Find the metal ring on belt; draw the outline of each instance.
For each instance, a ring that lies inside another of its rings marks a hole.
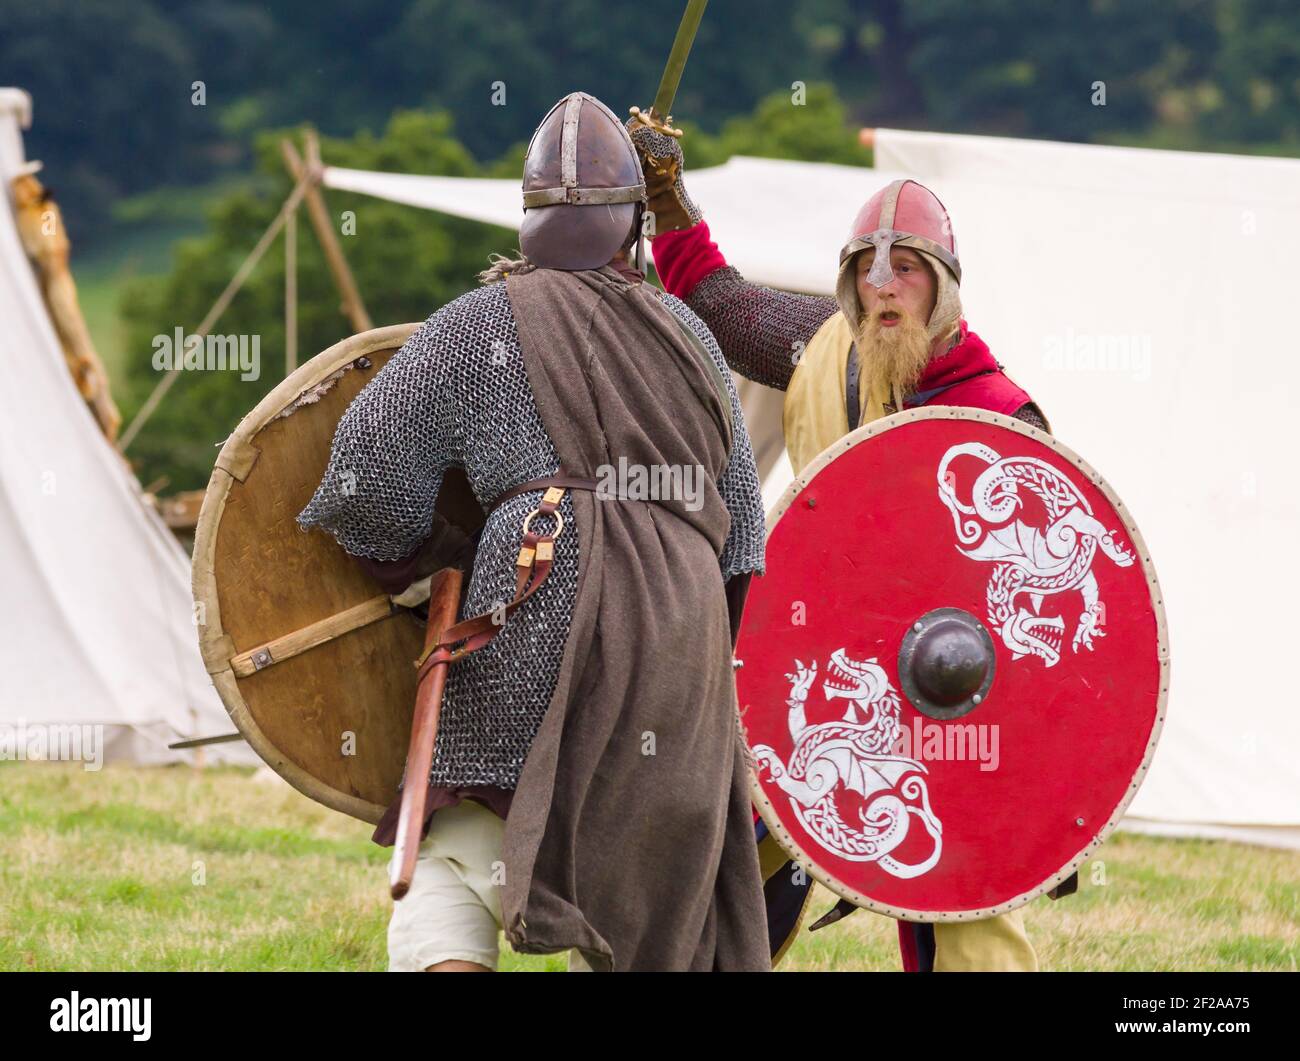
[[[558,509],[548,514],[553,516],[557,523],[556,528],[550,536],[553,540],[559,538],[564,528],[564,520],[561,512]],[[522,529],[523,534],[528,535],[531,522],[535,516],[542,514],[540,508],[535,508],[524,518]]]

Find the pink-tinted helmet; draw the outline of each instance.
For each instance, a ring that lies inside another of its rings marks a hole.
[[[893,280],[889,251],[894,245],[910,247],[927,253],[949,268],[955,281],[960,283],[961,269],[948,212],[934,193],[916,181],[906,179],[892,182],[869,199],[855,218],[849,238],[840,253],[841,273],[851,257],[870,246],[877,251],[866,279],[877,289]]]

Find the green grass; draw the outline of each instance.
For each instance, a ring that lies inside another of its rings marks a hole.
[[[6,763],[0,774],[0,970],[380,970],[386,967],[385,932],[391,904],[386,895],[387,852],[370,843],[368,827],[317,805],[275,779],[256,779],[248,769],[109,769],[88,773],[73,765]],[[1038,900],[1027,909],[1027,926],[1045,970],[1296,970],[1300,955],[1300,854],[1208,841],[1163,840],[1120,833],[1084,869],[1079,893],[1062,901]],[[861,912],[814,936],[804,932],[781,966],[798,970],[897,970],[896,925],[885,918]],[[502,969],[516,971],[561,970],[566,956],[522,956],[503,948]],[[810,911],[815,918],[833,905],[834,897],[820,888]]]

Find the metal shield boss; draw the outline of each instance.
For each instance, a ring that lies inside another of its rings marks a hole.
[[[766,574],[752,582],[737,650],[739,704],[754,764],[753,797],[766,825],[789,854],[825,885],[860,906],[909,921],[955,921],[994,916],[1024,904],[1069,877],[1114,828],[1149,768],[1164,716],[1170,664],[1162,599],[1149,554],[1129,513],[1096,471],[1052,437],[1008,416],[971,408],[933,407],[896,414],[856,430],[819,456],[791,486],[769,519]]]

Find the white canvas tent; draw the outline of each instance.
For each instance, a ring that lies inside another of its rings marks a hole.
[[[9,184],[25,161],[22,131],[30,123],[30,97],[16,89],[0,89],[0,183],[6,192],[0,210],[0,353],[5,385],[0,388],[0,555],[3,565],[0,599],[0,747],[40,747],[52,727],[102,726],[104,760],[149,763],[191,761],[195,753],[170,751],[167,743],[186,738],[230,733],[234,728],[211,685],[199,655],[189,585],[189,558],[158,516],[143,502],[140,485],[101,433],[71,377],[14,224]],[[207,761],[257,761],[243,742],[214,745],[204,751]]]
[[[1125,822],[1133,829],[1300,847],[1300,704],[1284,666],[1292,649],[1288,614],[1300,596],[1300,567],[1293,558],[1300,522],[1291,437],[1300,404],[1300,361],[1287,348],[1295,266],[1286,258],[1300,242],[1300,161],[1182,153],[877,130],[875,169],[746,158],[688,174],[689,185],[728,261],[756,283],[830,295],[838,249],[858,208],[873,191],[898,176],[914,176],[935,189],[953,216],[963,263],[965,315],[1018,382],[1034,394],[1060,437],[1097,467],[1128,503],[1152,551],[1166,598],[1173,662],[1168,718],[1153,767]],[[517,182],[388,174],[326,168],[325,185],[516,228],[520,218]],[[780,396],[750,387],[745,410],[756,441],[779,439]],[[777,460],[764,485],[770,503],[789,481],[789,463]]]

